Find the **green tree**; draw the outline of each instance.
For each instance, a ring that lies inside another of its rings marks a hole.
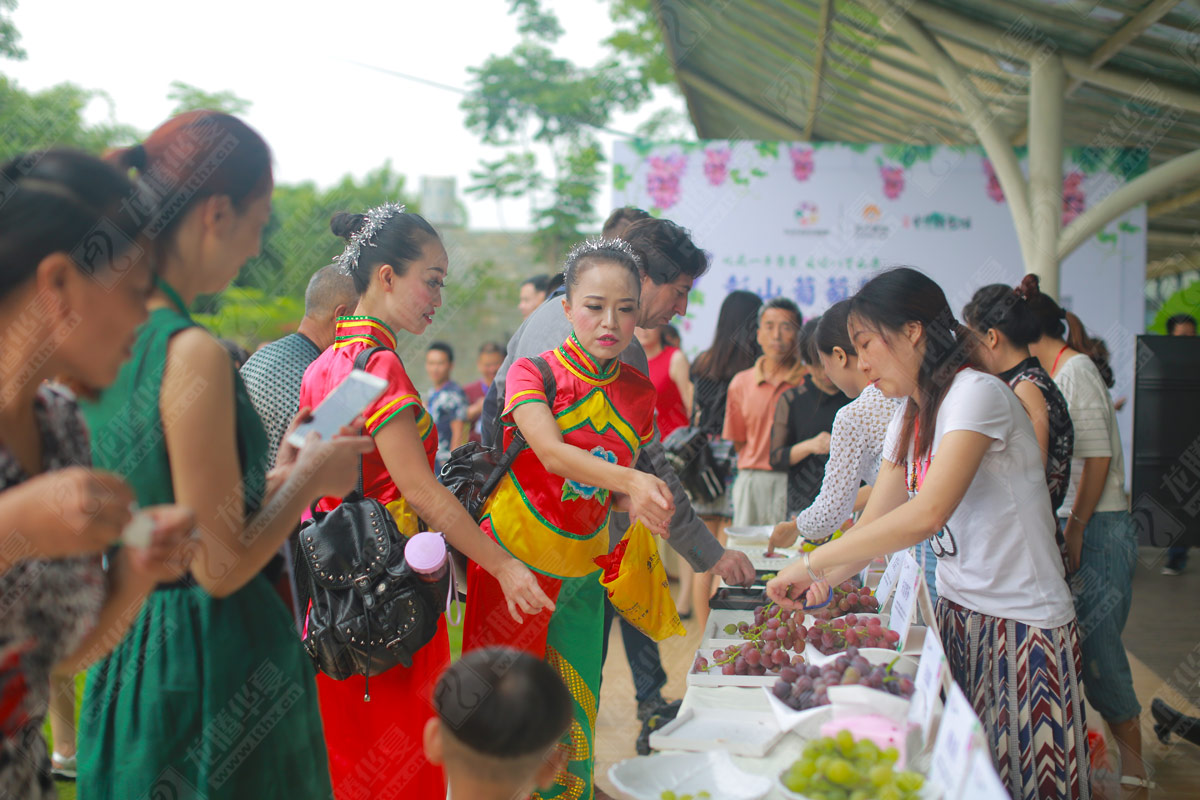
[[[175,101],[176,105],[171,112],[172,116],[195,110],[214,110],[233,115],[241,115],[248,112],[252,103],[230,91],[211,93],[179,80],[171,82],[167,95],[169,100]]]
[[[135,129],[112,120],[111,100],[103,92],[85,89],[70,83],[57,84],[39,92],[26,92],[5,76],[0,77],[0,161],[30,150],[51,147],[72,147],[99,154],[111,146],[132,141],[137,137]],[[90,125],[85,122],[83,112],[96,99],[109,104],[110,121],[97,125]]]
[[[16,0],[0,0],[0,57],[16,60],[22,60],[26,57],[26,53],[18,44],[20,37],[10,16],[17,6]]]
[[[596,221],[595,197],[599,191],[604,153],[594,132],[607,128],[616,109],[634,111],[650,99],[654,86],[671,84],[671,69],[662,52],[661,39],[649,0],[619,0],[610,11],[619,29],[605,41],[611,53],[600,63],[586,68],[554,54],[549,46],[563,33],[556,17],[536,0],[510,0],[510,13],[517,15],[522,41],[508,54],[488,57],[481,66],[472,68],[469,92],[463,103],[467,127],[486,143],[519,150],[497,161],[483,162],[467,192],[496,199],[532,195],[538,245],[547,261],[557,261],[565,244],[581,238],[580,227]],[[550,146],[554,167],[554,179],[547,182],[538,174],[528,140]]]

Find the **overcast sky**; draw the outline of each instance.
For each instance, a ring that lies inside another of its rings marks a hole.
[[[28,56],[24,62],[0,61],[0,70],[30,91],[67,81],[109,93],[114,118],[147,132],[163,121],[173,106],[166,96],[170,82],[177,79],[211,92],[230,90],[253,103],[245,119],[265,137],[275,153],[277,181],[313,180],[326,187],[348,172],[359,176],[390,159],[415,193],[421,176],[455,176],[473,229],[529,227],[529,201],[477,201],[461,192],[480,158],[498,159],[503,151],[484,147],[464,127],[459,94],[390,76],[348,63],[355,60],[465,89],[469,66],[480,65],[489,54],[507,53],[519,40],[506,0],[419,2],[408,0],[345,0],[338,4],[305,0],[216,0],[169,2],[158,0],[109,0],[103,3],[20,1],[13,18]],[[602,55],[601,39],[614,29],[604,0],[558,0],[547,4],[558,13],[566,33],[555,49],[580,64],[594,64]],[[615,118],[612,127],[630,132],[647,113]],[[88,109],[89,120],[103,119],[110,111],[102,102]],[[606,211],[608,185],[598,206]],[[613,137],[602,135],[607,149]],[[683,101],[667,100],[680,109]]]

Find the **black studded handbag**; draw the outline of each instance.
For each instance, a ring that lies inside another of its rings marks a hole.
[[[384,503],[364,495],[361,458],[357,486],[330,512],[318,512],[314,502],[311,518],[300,528],[294,565],[297,589],[304,616],[304,646],[320,671],[339,681],[354,675],[375,676],[398,665],[409,667],[415,654],[434,637],[450,591],[450,569],[437,581],[429,582],[410,568],[404,554],[407,537],[401,533]],[[380,347],[366,350],[355,359],[355,368],[362,369],[375,351],[388,349]]]

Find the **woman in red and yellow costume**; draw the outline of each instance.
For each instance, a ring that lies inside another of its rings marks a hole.
[[[387,388],[363,413],[366,431],[377,447],[362,458],[363,493],[385,504],[406,537],[418,532],[418,513],[496,582],[495,602],[511,622],[552,606],[527,568],[487,538],[449,491],[437,483],[433,470],[437,431],[396,351],[397,330],[420,336],[429,325],[441,303],[441,291],[450,265],[439,235],[426,220],[392,203],[359,214],[337,214],[330,223],[334,233],[348,240],[338,266],[353,278],[360,296],[354,315],[338,318],[334,344],[308,367],[301,385],[300,404],[313,409],[351,372],[356,356],[366,349],[384,347],[369,358],[365,371],[388,380]],[[410,668],[397,666],[370,680],[370,703],[363,702],[366,684],[362,675],[339,681],[321,673],[316,679],[335,798],[386,797],[443,798],[447,790],[442,768],[425,760],[422,748],[425,723],[434,716],[432,689],[451,659],[445,624],[440,620],[438,632],[415,656]],[[338,506],[341,498],[325,497],[317,507],[324,512]]]
[[[502,421],[506,448],[518,429],[528,443],[486,504],[482,527],[506,550],[531,568],[556,607],[516,625],[499,610],[500,586],[476,564],[471,566],[463,650],[499,645],[519,648],[545,659],[557,670],[573,695],[575,718],[570,729],[567,762],[554,787],[536,798],[593,798],[594,733],[601,668],[604,591],[596,559],[604,560],[609,550],[608,517],[615,500],[653,532],[666,532],[674,505],[669,491],[660,479],[632,468],[641,447],[654,435],[655,390],[649,379],[617,358],[634,337],[641,281],[637,254],[624,241],[599,239],[583,243],[566,260],[564,309],[574,331],[561,346],[540,356],[554,379],[554,392],[548,393],[541,367],[530,358],[516,361],[508,373]]]

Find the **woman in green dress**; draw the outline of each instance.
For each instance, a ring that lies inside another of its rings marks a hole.
[[[289,612],[260,572],[286,540],[302,510],[319,496],[344,494],[354,485],[357,458],[372,445],[357,435],[320,443],[314,438],[299,452],[284,444],[272,473],[266,473],[266,435],[226,349],[190,317],[187,307],[198,294],[220,292],[259,249],[262,229],[269,216],[272,181],[269,149],[259,135],[234,117],[213,112],[192,112],[170,119],[144,142],[109,158],[132,170],[160,196],[140,210],[159,266],[157,288],[149,301],[150,315],[115,383],[84,411],[92,432],[94,463],[126,477],[142,505],[175,502],[197,510],[191,571],[182,581],[157,587],[112,655],[89,670],[79,728],[79,796],[87,800],[131,800],[142,797],[235,798],[313,798],[331,795],[312,667],[296,636]]]

